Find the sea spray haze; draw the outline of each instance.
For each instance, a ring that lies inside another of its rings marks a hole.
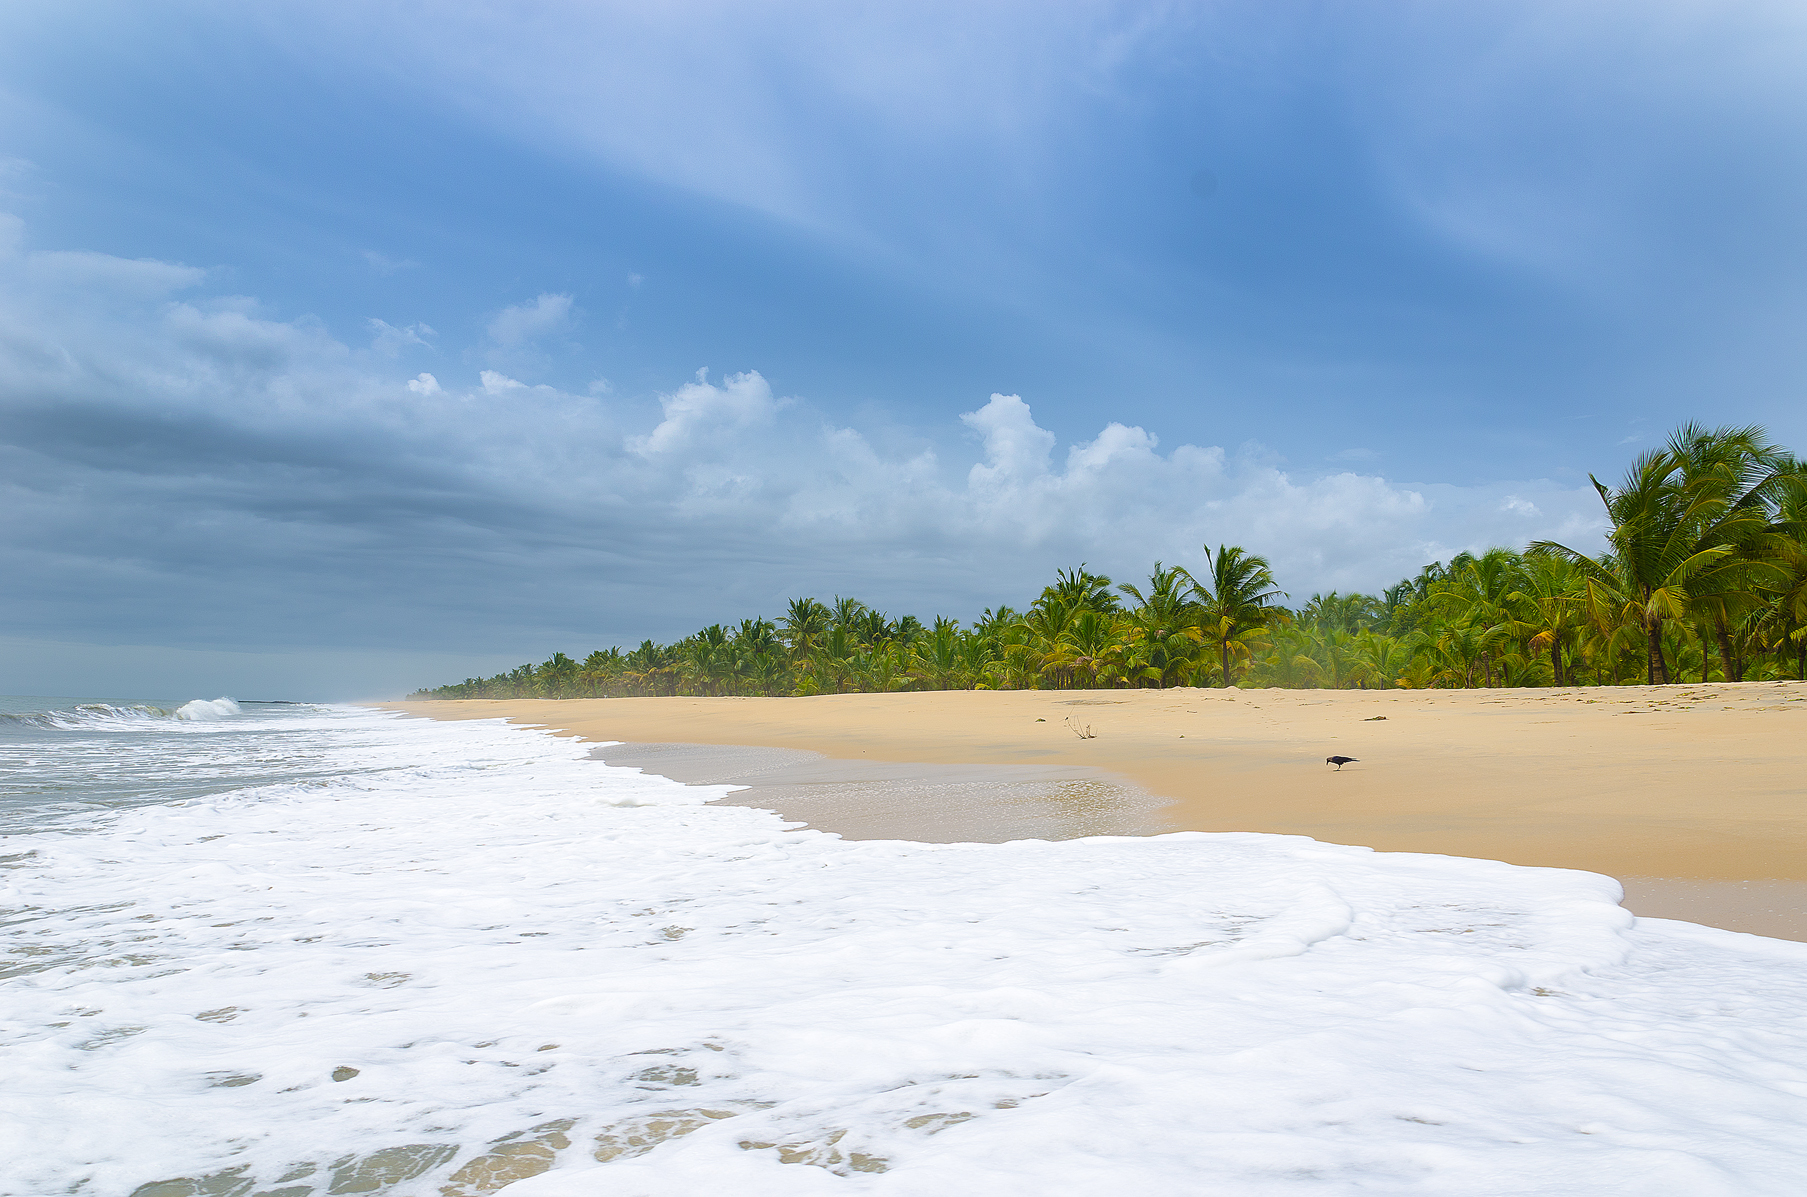
[[[1285,836],[1188,834],[993,845],[845,842],[754,809],[708,805],[723,792],[589,761],[585,744],[493,722],[441,723],[343,707],[143,722],[118,748],[138,751],[158,734],[238,788],[111,811],[78,811],[13,840],[4,879],[12,936],[5,995],[10,1066],[0,1130],[6,1194],[475,1194],[516,1179],[518,1194],[1155,1193],[1296,1194],[1794,1194],[1807,1159],[1807,946],[1630,917],[1607,877],[1446,857],[1381,854]]]

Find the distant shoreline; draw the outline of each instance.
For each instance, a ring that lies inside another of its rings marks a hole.
[[[1807,895],[1807,805],[1799,800],[1800,746],[1807,738],[1807,683],[1767,682],[1646,687],[1440,691],[1198,690],[927,692],[775,698],[638,698],[549,700],[448,700],[373,704],[437,719],[503,718],[597,741],[717,744],[803,749],[835,759],[939,764],[1089,766],[1117,774],[1173,802],[1157,812],[1165,830],[1246,831],[1303,835],[1335,843],[1503,860],[1520,865],[1581,869],[1629,879],[1635,910],[1640,887],[1648,893],[1643,913],[1675,918],[1712,907],[1716,925],[1807,939],[1807,918],[1789,906]],[[1359,758],[1340,773],[1323,764],[1333,754]],[[1744,927],[1722,907],[1750,906]],[[830,816],[813,825],[840,831]],[[1147,819],[1127,833],[1147,834]]]

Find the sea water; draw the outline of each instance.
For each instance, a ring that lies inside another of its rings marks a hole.
[[[588,759],[589,745],[495,722],[436,722],[347,707],[207,703],[49,704],[11,712],[0,747],[7,806],[0,1193],[155,1197],[479,1194],[508,1188],[511,1197],[826,1194],[1797,1194],[1807,1157],[1807,946],[1629,916],[1607,877],[1457,858],[1368,852],[1289,836],[1196,833],[981,844],[844,841],[752,808],[709,804],[726,793]]]

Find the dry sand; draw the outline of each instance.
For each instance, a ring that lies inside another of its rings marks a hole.
[[[1621,878],[1634,912],[1807,940],[1807,683],[1744,683],[1612,688],[1437,691],[1206,690],[943,692],[808,697],[462,701],[384,704],[435,718],[506,718],[596,740],[653,745],[732,745],[801,750],[872,769],[876,763],[1034,767],[1044,783],[1119,787],[1103,806],[1120,812],[1031,832],[1054,835],[1193,830],[1291,833],[1382,850],[1442,853],[1595,871]],[[950,838],[948,827],[933,827],[933,806],[818,802],[800,815],[809,763],[797,757],[754,802],[850,837]],[[760,780],[726,765],[670,771],[621,749],[602,755],[688,780]],[[977,784],[947,792],[948,806],[982,801]],[[1132,800],[1135,786],[1173,801],[1160,809]],[[815,785],[860,775],[839,771],[816,768]],[[1360,759],[1340,772],[1323,763],[1333,753]],[[965,780],[994,783],[1017,776],[980,771]],[[906,768],[886,784],[909,783]]]

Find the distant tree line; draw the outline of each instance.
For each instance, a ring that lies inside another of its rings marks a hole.
[[[990,608],[968,627],[948,618],[895,620],[853,598],[795,598],[782,618],[711,625],[675,643],[600,650],[581,660],[556,652],[544,663],[415,693],[426,699],[683,695],[774,695],[960,689],[1064,689],[1235,686],[1306,688],[1445,688],[1598,685],[1807,677],[1807,468],[1756,427],[1707,429],[1689,424],[1634,462],[1616,490],[1593,480],[1610,523],[1607,551],[1593,556],[1548,540],[1436,562],[1378,595],[1327,593],[1288,608],[1265,559],[1232,545],[1206,549],[1208,568],[1198,575],[1157,562],[1146,582],[1120,584],[1080,566],[1062,571],[1025,610]]]

